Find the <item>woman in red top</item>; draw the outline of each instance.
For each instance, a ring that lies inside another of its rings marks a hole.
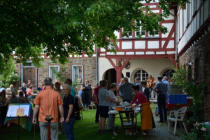
[[[133,107],[139,106],[137,105],[141,104],[141,128],[143,132],[143,135],[146,135],[146,131],[149,130],[150,130],[154,127],[152,113],[150,106],[150,103],[149,102],[143,93],[139,91],[139,87],[135,85],[136,86],[133,86],[134,97],[133,98],[131,102],[131,106],[134,102],[135,103],[137,104]]]
[[[140,91],[138,91],[135,89],[139,87],[137,86],[133,86],[133,90],[135,95],[134,96],[131,102],[131,104],[136,103],[136,107],[137,106],[140,104],[147,103],[148,101],[144,94]]]

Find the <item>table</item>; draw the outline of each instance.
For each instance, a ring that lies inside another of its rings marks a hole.
[[[120,111],[118,111],[114,109],[110,110],[109,109],[108,115],[109,113],[108,129],[113,129],[113,135],[114,134],[116,134],[115,129],[114,131],[115,127],[114,125],[115,120],[114,122],[115,118],[119,118],[120,118]],[[135,131],[136,131],[137,119],[138,112],[139,113],[141,112],[141,108],[142,107],[138,106],[134,109],[134,120],[133,120],[135,125],[132,127],[135,127]],[[125,123],[126,123],[128,122],[123,122],[124,119],[123,119],[121,115],[121,124],[121,125]],[[125,111],[126,116],[128,115],[129,117],[129,114],[126,114],[126,111],[128,111],[128,112],[132,110],[128,110],[124,109],[124,110],[121,111]],[[123,129],[125,129],[123,125],[122,128]],[[119,116],[117,117],[116,116],[119,114]],[[127,120],[126,118],[125,120]]]
[[[111,115],[115,115],[119,114],[119,111],[117,111],[114,109],[110,110],[109,110],[108,114]],[[141,107],[139,106],[137,106],[134,111],[135,114],[137,114],[141,112]],[[124,110],[123,109],[123,111],[124,111]]]
[[[187,100],[187,104],[172,104],[166,103],[166,108],[168,111],[173,110],[175,110],[185,106],[189,106],[193,104],[193,99],[189,98]]]

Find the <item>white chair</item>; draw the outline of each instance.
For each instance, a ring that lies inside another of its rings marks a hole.
[[[174,128],[174,135],[176,135],[176,130],[177,124],[178,122],[182,122],[183,125],[186,133],[188,133],[184,120],[184,117],[187,110],[187,107],[183,107],[177,110],[174,110],[170,111],[168,119],[168,131],[170,127],[170,122],[174,122],[175,123]]]

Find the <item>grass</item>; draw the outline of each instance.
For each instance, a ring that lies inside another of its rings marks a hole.
[[[105,134],[98,134],[98,124],[95,124],[95,110],[90,110],[86,111],[83,111],[83,120],[79,120],[75,122],[74,128],[75,132],[74,132],[76,140],[118,140],[122,140],[123,136],[122,134],[121,136],[121,130],[120,119],[118,118],[116,119],[115,124],[115,125],[118,129],[117,131],[119,135],[117,136],[113,136],[112,132],[108,132]],[[17,127],[16,125],[12,125],[12,126],[5,128],[0,128],[0,139],[3,140],[16,140],[17,138]],[[40,138],[39,131],[39,127],[37,126],[35,127],[33,127],[31,132],[28,132],[28,131],[21,128],[19,129],[20,135],[20,140],[39,140]],[[59,136],[59,140],[66,140],[64,133],[61,133]],[[137,116],[138,124],[138,129],[140,132],[140,115]],[[124,140],[129,140],[135,138],[132,136],[126,136],[125,135]],[[141,140],[141,136],[138,132],[137,138],[138,136],[138,140]],[[151,104],[151,109],[154,110],[154,106],[152,105]]]

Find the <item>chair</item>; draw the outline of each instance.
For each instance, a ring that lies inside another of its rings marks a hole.
[[[88,109],[95,109],[96,107],[96,106],[92,101],[91,103],[88,107],[90,108]]]
[[[168,119],[168,131],[170,127],[170,122],[174,122],[175,123],[174,128],[174,135],[176,135],[176,130],[177,124],[178,122],[182,122],[183,125],[186,133],[188,133],[184,120],[184,117],[187,110],[187,107],[183,107],[177,110],[174,110],[170,111]]]
[[[125,130],[129,130],[133,133],[131,134],[134,135],[136,134],[136,129],[137,125],[136,125],[137,123],[134,111],[132,110],[128,111],[119,111],[119,114],[121,122],[122,132],[124,136],[125,134]]]

